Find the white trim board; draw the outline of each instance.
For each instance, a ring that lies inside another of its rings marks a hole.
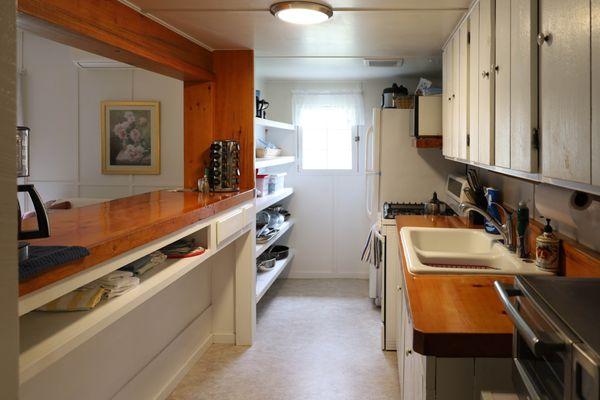
[[[290,279],[353,279],[368,280],[369,276],[368,272],[320,272],[314,271],[316,272],[295,272],[291,271],[285,278]]]

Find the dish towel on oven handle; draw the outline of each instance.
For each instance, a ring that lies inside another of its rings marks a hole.
[[[369,264],[379,269],[383,260],[383,243],[376,223],[371,228],[364,248],[361,257],[361,261]]]

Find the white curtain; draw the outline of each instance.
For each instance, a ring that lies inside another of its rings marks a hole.
[[[361,126],[365,124],[364,107],[364,103],[362,91],[358,90],[352,90],[350,91],[292,91],[293,121],[294,125],[299,126],[304,126],[314,124],[319,122],[314,120],[315,116],[315,111],[320,110],[329,109],[334,112],[348,126]]]

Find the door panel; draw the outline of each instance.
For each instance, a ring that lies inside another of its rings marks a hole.
[[[493,57],[494,51],[493,31],[494,23],[494,0],[480,0],[479,60],[479,162],[491,166],[494,162],[494,75],[490,70],[494,61]]]
[[[507,168],[511,166],[510,154],[511,140],[510,123],[511,117],[510,113],[511,85],[511,70],[510,66],[511,62],[511,0],[496,1],[495,30],[495,61],[493,71],[495,78],[495,127],[494,131],[495,149],[495,165]]]
[[[452,123],[452,148],[451,153],[454,158],[459,157],[460,107],[461,90],[460,83],[460,42],[459,34],[455,34],[452,40],[452,45],[453,49],[452,56],[452,108],[453,112]]]
[[[567,3],[562,0],[540,0],[540,31],[549,38],[540,47],[540,87],[542,154],[542,172],[544,176],[591,184],[591,99],[590,88],[591,82],[590,59],[590,0],[571,0]]]
[[[510,165],[511,169],[527,172],[536,172],[538,168],[538,152],[533,145],[533,130],[537,129],[538,113],[538,79],[537,71],[538,67],[536,35],[538,31],[537,24],[537,17],[538,13],[537,0],[511,0],[511,88],[510,107],[511,122],[510,126],[511,136],[510,145],[511,161]]]
[[[443,108],[443,147],[442,151],[444,156],[451,156],[451,141],[452,119],[451,94],[452,94],[451,83],[451,47],[451,41],[444,50],[443,53]]]
[[[469,154],[470,161],[479,162],[479,75],[479,3],[473,9],[469,18],[470,41],[469,52],[469,135],[470,139]]]
[[[459,39],[459,66],[460,70],[459,75],[459,91],[460,95],[458,101],[459,115],[458,148],[457,157],[463,160],[468,160],[467,149],[467,138],[469,117],[468,102],[469,76],[469,57],[468,32],[469,30],[468,21],[465,21],[458,33]]]

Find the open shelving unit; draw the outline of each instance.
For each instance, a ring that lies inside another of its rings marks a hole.
[[[267,208],[291,196],[294,192],[293,188],[284,188],[283,190],[264,196],[256,198],[256,211],[258,212]]]
[[[290,262],[291,262],[295,255],[291,248],[289,254],[285,259],[277,261],[275,267],[269,271],[263,272],[257,272],[256,291],[256,302],[258,303],[260,300]]]
[[[293,156],[276,156],[278,157],[264,158],[255,158],[255,168],[258,169],[294,163],[296,158]]]
[[[21,317],[20,334],[20,381],[25,382],[60,358],[65,355],[126,314],[143,303],[181,277],[198,267],[215,252],[211,250],[207,250],[202,254],[195,257],[179,259],[169,259],[140,277],[140,284],[123,295],[108,300],[104,300],[93,309],[88,311],[60,312],[47,312],[33,311]]]
[[[288,220],[283,223],[279,229],[276,235],[274,235],[271,239],[264,243],[260,244],[257,243],[256,248],[256,256],[257,258],[264,253],[267,249],[278,241],[294,224],[294,220]]]

